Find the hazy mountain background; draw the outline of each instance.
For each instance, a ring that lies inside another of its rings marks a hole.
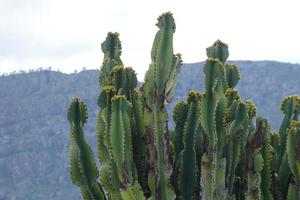
[[[95,102],[99,93],[98,82],[99,70],[88,70],[73,74],[67,74],[46,70],[33,72],[17,74],[0,77],[0,200],[33,200],[40,199],[71,200],[81,199],[78,188],[72,185],[69,174],[68,149],[69,124],[66,117],[67,109],[72,97],[79,96],[83,98],[89,107],[89,119],[85,129],[88,140],[95,150],[96,142],[95,131],[96,117],[99,109]],[[273,130],[278,129],[282,116],[279,108],[280,102],[285,95],[300,94],[300,65],[268,61],[233,61],[240,66],[241,78],[238,87],[243,98],[251,98],[258,108],[258,114],[269,119]],[[184,99],[190,89],[203,91],[204,76],[203,71],[203,62],[191,64],[184,64],[180,74],[174,100]],[[172,102],[169,106],[169,112],[175,104]]]

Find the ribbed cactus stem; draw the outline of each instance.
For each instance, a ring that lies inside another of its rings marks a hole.
[[[287,139],[288,135],[287,131],[290,126],[293,119],[297,119],[299,114],[300,101],[300,97],[298,96],[288,96],[283,99],[283,100],[281,104],[281,110],[284,114],[284,117],[280,127],[279,133],[280,137],[280,144],[276,149],[277,158],[276,159],[276,172],[278,173],[279,179],[279,187],[282,188],[279,193],[282,199],[286,198],[288,191],[289,179],[291,171],[291,170],[288,164],[287,145]]]
[[[68,110],[68,119],[71,125],[70,142],[70,148],[71,170],[71,177],[74,184],[80,187],[82,195],[85,199],[97,199],[102,200],[106,199],[103,192],[102,188],[97,183],[98,172],[91,147],[88,145],[85,139],[83,130],[83,126],[87,121],[88,116],[86,104],[79,98],[75,97],[72,102]]]
[[[267,133],[268,124],[267,123],[266,119],[261,118],[257,118],[256,123],[256,129],[254,133],[254,135],[250,136],[246,147],[247,163],[246,170],[247,168],[247,190],[245,195],[246,199],[260,199],[262,195],[261,188],[261,178],[260,174],[263,169],[264,165],[264,159],[262,154],[262,150]]]
[[[203,155],[201,164],[202,164],[201,172],[202,188],[203,192],[205,189],[204,196],[205,199],[220,199],[224,198],[225,182],[225,159],[221,157],[222,153],[223,149],[219,146],[219,142],[221,142],[218,137],[216,118],[217,107],[218,102],[223,98],[224,94],[223,95],[222,77],[224,74],[224,65],[216,58],[208,58],[204,68],[205,76],[206,74],[205,83],[205,87],[206,91],[202,99],[201,104],[201,125],[205,133],[208,137],[209,142],[206,153]]]
[[[228,45],[227,44],[222,42],[221,40],[217,40],[212,46],[207,48],[206,50],[207,54],[207,57],[217,58],[223,63],[225,63],[229,55],[228,49]]]
[[[280,135],[281,140],[281,144],[278,150],[277,155],[278,153],[278,157],[277,170],[280,166],[280,164],[285,151],[286,143],[286,136],[287,138],[286,129],[289,127],[292,120],[297,118],[297,112],[300,106],[300,97],[298,96],[288,96],[284,98],[281,104],[281,110],[284,114],[284,118],[280,127],[279,133]]]
[[[167,121],[167,115],[165,102],[171,99],[175,85],[179,68],[181,64],[181,57],[173,54],[173,35],[175,31],[175,24],[174,19],[171,13],[168,12],[161,15],[158,19],[157,25],[159,29],[155,37],[153,44],[151,55],[152,62],[149,69],[146,74],[146,79],[141,89],[142,94],[144,99],[144,103],[146,108],[144,112],[146,132],[147,131],[147,138],[154,141],[148,145],[149,159],[149,186],[155,199],[173,199],[175,195],[173,189],[170,188],[169,177],[171,175],[173,162],[169,150],[168,128]]]
[[[111,82],[110,74],[113,67],[118,66],[123,66],[123,64],[121,58],[120,59],[121,53],[121,43],[119,39],[119,34],[110,32],[107,35],[106,40],[101,44],[101,48],[104,55],[103,62],[101,67],[99,79],[100,85],[102,87],[104,87]]]
[[[187,113],[185,113],[185,110],[179,110],[181,108],[177,108],[179,112],[181,112],[176,114],[185,116],[185,121],[177,121],[176,126],[181,126],[180,122],[184,124],[183,134],[178,134],[178,136],[181,136],[183,141],[183,148],[178,159],[177,163],[178,170],[176,174],[174,173],[177,189],[177,197],[180,199],[184,199],[189,200],[197,198],[197,194],[194,193],[196,187],[197,169],[196,141],[196,137],[197,131],[199,125],[200,109],[200,97],[201,99],[200,93],[192,91],[189,95],[186,105],[187,105]]]
[[[292,195],[296,198],[294,199],[299,199],[300,197],[300,121],[293,121],[291,122],[291,126],[287,131],[288,134],[287,139],[287,149],[288,161],[293,177],[292,175],[292,180],[289,187],[288,196]]]

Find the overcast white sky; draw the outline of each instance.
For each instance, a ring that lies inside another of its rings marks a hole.
[[[23,70],[34,69],[40,67],[46,68],[50,66],[55,70],[59,68],[63,72],[72,72],[76,69],[81,70],[83,66],[89,69],[96,69],[100,67],[102,60],[101,42],[105,39],[107,31],[119,32],[123,50],[122,58],[126,66],[132,66],[137,72],[141,81],[150,61],[150,51],[153,39],[157,29],[155,25],[157,17],[163,12],[170,11],[174,14],[177,28],[174,38],[174,45],[175,53],[181,53],[185,63],[202,61],[206,59],[205,48],[212,44],[218,38],[230,45],[230,60],[273,60],[296,63],[300,63],[300,0],[294,0],[210,0],[205,1],[199,0],[153,0],[149,1],[135,0],[55,0],[0,0],[0,73],[23,69]]]

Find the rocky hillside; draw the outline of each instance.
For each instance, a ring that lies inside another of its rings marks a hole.
[[[44,71],[4,76],[0,77],[0,200],[42,200],[46,199],[63,200],[73,200],[80,199],[79,189],[72,185],[69,175],[68,146],[69,125],[66,118],[67,108],[73,95],[83,97],[89,108],[89,120],[85,128],[88,140],[95,150],[96,143],[95,127],[98,108],[96,104],[96,100],[99,93],[98,82],[99,70],[90,70],[69,75],[51,71]],[[279,106],[282,96],[293,94],[300,94],[300,65],[296,65],[269,61],[236,61],[240,68],[242,78],[238,86],[243,98],[251,98],[257,106],[260,115],[266,117],[271,121],[272,129],[278,129],[281,117]],[[203,91],[203,62],[193,64],[185,64],[182,68],[174,100],[184,99],[188,91],[192,89]],[[169,106],[170,112],[174,103]]]

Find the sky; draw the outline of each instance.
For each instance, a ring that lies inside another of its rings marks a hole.
[[[75,70],[88,69],[99,69],[101,65],[103,56],[101,49],[101,44],[109,31],[119,32],[122,43],[122,59],[125,66],[132,66],[136,71],[141,81],[150,63],[150,52],[154,36],[157,30],[155,25],[157,18],[162,12],[170,11],[174,14],[176,25],[176,31],[174,37],[174,53],[181,53],[184,63],[190,63],[202,61],[206,59],[205,49],[212,44],[215,40],[220,39],[229,45],[230,60],[274,60],[295,63],[300,63],[300,0],[253,0],[249,1],[241,0],[153,0],[149,1],[135,0],[11,0],[0,0],[0,73],[50,67],[54,70],[71,73]]]

